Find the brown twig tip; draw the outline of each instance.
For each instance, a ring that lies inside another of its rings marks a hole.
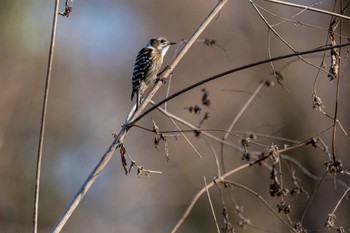
[[[159,131],[159,128],[153,119],[152,118],[153,127],[152,131],[155,133],[154,144],[155,147],[158,151],[159,149],[159,145],[161,141],[164,141],[164,152],[167,160],[169,163],[170,158],[170,154],[169,152],[167,140],[167,136],[173,136],[177,137],[177,135],[171,135],[167,134],[167,135],[164,134]]]
[[[326,221],[325,226],[325,227],[330,228],[335,227],[335,225],[336,215],[334,213],[330,213],[330,215],[329,213]]]
[[[131,165],[129,170],[127,167],[127,161],[125,156],[126,152],[126,150],[123,144],[121,142],[120,147],[120,153],[122,165],[125,172],[125,175],[129,175],[128,174],[131,169],[131,166],[133,166],[133,162]]]
[[[140,165],[128,154],[126,149],[123,143],[119,143],[121,159],[122,164],[125,174],[126,175],[130,174],[133,168],[136,167],[137,169],[137,176],[142,177],[140,176],[145,176],[149,177],[151,173],[156,174],[160,174],[163,172],[151,170],[145,168],[144,166]],[[128,167],[126,156],[130,161],[130,166]]]
[[[324,163],[326,166],[327,171],[331,174],[337,173],[342,174],[344,174],[344,168],[341,160],[335,159],[335,160],[333,159],[329,161]]]
[[[290,90],[284,86],[283,82],[285,79],[282,73],[278,71],[274,70],[272,73],[272,74],[275,78],[277,82],[282,88],[288,92],[290,92]]]
[[[325,107],[323,104],[323,103],[320,97],[318,96],[317,95],[315,91],[312,96],[313,106],[312,104],[313,109],[317,110],[315,111],[320,111],[322,112]]]
[[[291,211],[291,205],[283,201],[281,201],[281,202],[276,205],[278,206],[276,206],[279,213],[282,212],[285,214],[289,214]]]
[[[195,105],[193,106],[185,107],[184,109],[189,111],[189,113],[194,113],[196,116],[196,114],[200,114],[201,110],[202,110],[201,107],[197,106],[199,105]]]
[[[69,17],[73,10],[73,6],[74,0],[70,0],[70,5],[68,4],[68,0],[66,0],[65,3],[65,8],[64,12],[59,12],[58,14],[62,16]]]
[[[280,154],[279,149],[277,145],[272,144],[268,150],[268,155],[272,161],[274,163],[272,164],[276,164],[279,163],[280,159]]]
[[[331,81],[339,77],[339,62],[340,56],[338,47],[333,49],[332,48],[330,52],[331,58],[331,63],[328,76],[329,77]],[[331,22],[329,26],[329,38],[332,46],[333,46],[337,44],[335,38],[335,31],[338,25],[339,21],[339,19],[338,18],[334,18]]]
[[[216,45],[217,41],[217,40],[205,38],[203,43],[207,46],[211,48],[214,46],[212,45]]]
[[[152,120],[153,128],[152,129],[155,134],[159,134],[159,128],[153,119],[150,120]]]
[[[292,171],[292,182],[294,186],[289,193],[290,193],[291,196],[294,197],[294,201],[295,200],[300,196],[298,195],[302,194],[302,193],[306,195],[307,199],[309,199],[309,195],[301,185],[299,185],[299,180],[297,176],[296,177],[296,172],[293,168]]]
[[[267,80],[263,81],[265,80],[261,81],[268,87],[271,87],[275,85],[275,83],[273,81],[269,80]]]
[[[203,91],[203,93],[201,101],[202,101],[202,105],[209,107],[211,104],[211,102],[209,98],[209,91],[205,89],[207,88],[202,88],[201,91],[202,93]]]
[[[307,230],[306,229],[302,227],[302,223],[300,222],[296,222],[298,223],[295,223],[291,232],[296,233],[307,233]]]

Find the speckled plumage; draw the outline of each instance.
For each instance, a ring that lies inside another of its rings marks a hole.
[[[160,70],[161,66],[163,62],[163,58],[167,51],[170,46],[175,43],[169,41],[163,37],[156,37],[158,38],[153,38],[148,41],[147,46],[140,50],[136,58],[132,80],[132,90],[131,101],[136,93],[137,101],[137,109],[141,103],[141,99],[145,91],[149,85],[153,83],[157,76]]]

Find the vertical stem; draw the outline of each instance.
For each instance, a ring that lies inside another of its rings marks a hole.
[[[335,166],[336,162],[336,130],[337,124],[338,110],[338,106],[340,94],[340,82],[341,74],[340,76],[341,61],[342,60],[338,59],[338,74],[336,92],[336,96],[335,109],[333,125],[332,140],[332,147],[333,163]],[[340,18],[340,21],[339,34],[342,35],[342,21]],[[342,14],[343,14],[346,9],[342,9],[342,1],[340,1],[340,10]],[[343,43],[342,42],[342,38],[340,36],[339,40],[339,44]],[[339,48],[339,56],[341,59],[341,48]]]
[[[59,0],[55,0],[54,12],[52,28],[50,46],[47,70],[45,87],[41,118],[40,132],[38,148],[37,156],[36,171],[35,189],[34,194],[34,199],[33,222],[33,233],[37,233],[38,223],[38,219],[39,197],[40,181],[41,167],[43,144],[45,129],[46,116],[48,101],[49,89],[51,77],[54,51],[55,40],[56,36],[57,21],[59,4]]]

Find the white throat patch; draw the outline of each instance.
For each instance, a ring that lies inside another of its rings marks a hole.
[[[162,51],[162,57],[164,57],[170,46],[169,45],[165,47],[164,47]]]

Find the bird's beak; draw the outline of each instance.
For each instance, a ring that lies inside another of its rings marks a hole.
[[[170,46],[176,44],[176,42],[169,42],[169,44]]]

